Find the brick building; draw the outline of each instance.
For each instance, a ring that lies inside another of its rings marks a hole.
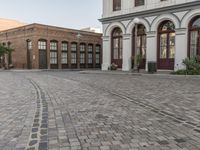
[[[9,46],[15,50],[12,54],[13,55],[8,57],[8,63],[13,64],[14,68],[43,69],[56,69],[79,68],[101,68],[101,59],[102,51],[101,47],[102,43],[101,34],[97,33],[83,31],[45,25],[37,24],[31,24],[20,27],[12,29],[6,30],[0,32],[0,43]]]

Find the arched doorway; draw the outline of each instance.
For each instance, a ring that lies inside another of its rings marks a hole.
[[[196,55],[200,55],[200,16],[198,16],[194,18],[190,21],[189,26],[189,57],[196,56]]]
[[[122,68],[122,64],[123,52],[123,41],[122,37],[123,39],[122,30],[119,28],[115,28],[112,33],[112,39],[111,54],[111,63],[116,63],[114,64],[118,65],[118,68]]]
[[[173,70],[174,68],[175,49],[175,25],[170,21],[168,20],[161,23],[158,29],[158,63],[158,69],[162,69]]]
[[[133,34],[132,40],[133,38],[132,44],[133,42],[132,47],[132,57],[135,58],[134,55],[135,57],[135,48],[137,48],[136,51],[137,49],[137,54],[139,54],[140,55],[142,59],[140,64],[140,68],[143,69],[145,69],[146,59],[146,29],[144,25],[140,24],[139,24],[137,28],[137,42],[136,42],[135,37],[136,37],[135,34],[135,29],[134,27],[133,32],[132,36]],[[135,41],[136,43],[136,47],[135,45]]]

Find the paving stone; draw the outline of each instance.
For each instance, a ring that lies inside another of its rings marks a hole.
[[[200,77],[186,77],[151,75],[134,76],[129,75],[95,74],[84,74],[80,72],[62,71],[17,72],[14,71],[10,72],[0,72],[0,107],[0,149],[25,149],[32,148],[25,145],[33,144],[39,150],[77,149],[86,150],[98,149],[103,150],[109,149],[116,150],[128,150],[132,149],[145,150],[170,150],[180,149],[184,150],[189,149],[200,149],[199,112],[200,108],[199,101],[200,97],[199,93]],[[35,139],[39,145],[33,143]]]
[[[31,146],[35,145],[38,141],[37,140],[33,140],[29,142],[29,146]]]

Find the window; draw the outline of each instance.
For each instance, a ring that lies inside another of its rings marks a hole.
[[[57,42],[50,42],[50,64],[57,64]]]
[[[67,63],[68,59],[68,43],[67,42],[63,42],[61,46],[61,52],[62,50],[61,57],[61,63],[63,64],[67,64],[68,62]]]
[[[117,11],[121,10],[121,0],[113,0],[113,11]]]
[[[28,45],[28,50],[32,50],[32,41],[28,41],[27,43]]]
[[[47,49],[47,45],[46,41],[38,41],[38,49],[41,50],[46,50]]]
[[[144,0],[135,0],[135,6],[138,7],[136,6],[140,6],[144,5],[145,1],[144,3]]]
[[[163,25],[162,23],[159,29],[160,37],[160,58],[174,58],[175,56],[175,25],[170,21],[167,21],[163,22]]]
[[[198,17],[193,18],[190,23],[189,26],[189,42],[190,40],[189,47],[190,47],[189,52],[189,57],[194,57],[192,56],[200,55],[200,37],[199,39],[200,35],[200,16],[196,16]]]
[[[74,43],[72,44],[71,45],[71,64],[76,64],[77,62],[77,45],[78,44]]]
[[[93,45],[88,45],[88,64],[93,64]]]
[[[116,28],[113,33],[113,59],[122,59],[122,33],[121,29],[117,28]]]
[[[100,46],[98,44],[96,47],[96,64],[100,64]]]
[[[85,51],[86,47],[85,44],[80,44],[80,64],[85,64]]]
[[[136,47],[137,45],[136,49],[137,47],[137,52],[140,53],[140,54],[144,60],[146,57],[146,29],[144,25],[140,24],[138,25],[137,34],[137,43]],[[135,29],[134,27],[133,34],[133,40],[134,46],[135,44]],[[135,46],[133,48],[134,48],[133,54],[135,55]]]
[[[158,29],[158,69],[167,69],[169,70],[174,69],[174,65],[175,51],[175,35],[176,37],[175,30],[175,26],[172,21],[166,20],[161,23]]]

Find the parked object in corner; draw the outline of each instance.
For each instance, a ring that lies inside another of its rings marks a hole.
[[[109,70],[117,70],[118,67],[119,66],[114,63],[112,63],[108,69]]]
[[[149,61],[148,64],[148,73],[153,73],[157,72],[157,63],[153,61]]]

